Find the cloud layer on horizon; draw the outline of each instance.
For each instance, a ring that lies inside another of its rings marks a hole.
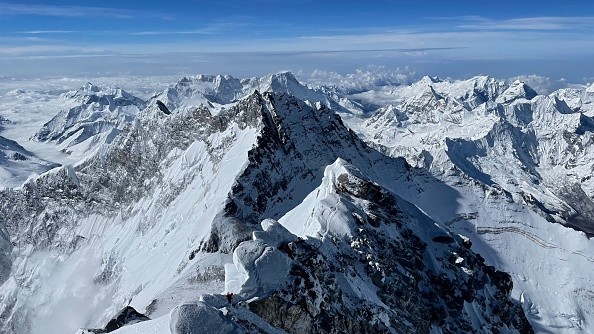
[[[264,70],[272,71],[285,67],[310,69],[328,64],[330,70],[351,69],[368,65],[411,66],[417,67],[458,66],[486,63],[507,72],[494,75],[525,74],[516,70],[526,65],[547,64],[530,72],[556,77],[550,64],[559,64],[560,69],[571,69],[563,63],[587,64],[586,60],[594,55],[594,16],[548,16],[538,12],[531,16],[523,15],[514,17],[466,15],[454,16],[420,16],[405,22],[383,21],[368,17],[365,23],[353,22],[353,26],[336,26],[314,18],[325,13],[312,14],[317,26],[298,18],[245,15],[220,13],[216,16],[206,15],[200,20],[184,20],[183,13],[141,8],[118,8],[108,1],[102,6],[9,3],[0,1],[0,19],[23,21],[22,27],[0,29],[0,65],[5,75],[23,74],[27,71],[61,72],[125,71],[154,74],[164,69],[182,71],[202,62],[231,71],[239,65],[252,68],[254,73]],[[580,75],[575,68],[568,76],[594,76],[590,69],[582,68]],[[256,5],[274,7],[273,0],[256,0]],[[341,20],[338,12],[332,13],[328,20]],[[303,6],[312,6],[310,2],[303,0]],[[43,24],[28,24],[39,19]],[[509,64],[508,70],[497,64]]]

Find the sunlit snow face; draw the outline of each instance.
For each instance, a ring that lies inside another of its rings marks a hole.
[[[330,91],[347,124],[364,137],[392,149],[383,153],[406,157],[412,165],[429,168],[443,181],[419,171],[420,179],[390,166],[378,167],[377,160],[365,171],[376,175],[380,183],[409,200],[438,222],[458,233],[471,235],[488,262],[509,271],[515,280],[513,296],[541,313],[533,321],[554,321],[566,327],[581,319],[577,305],[583,302],[588,294],[577,293],[574,300],[565,298],[588,284],[588,276],[580,268],[590,268],[589,259],[583,256],[591,248],[583,235],[558,224],[552,224],[531,210],[535,197],[561,211],[562,193],[551,194],[553,180],[565,175],[564,164],[547,162],[551,156],[560,161],[577,150],[565,149],[570,143],[559,129],[574,134],[582,119],[578,111],[557,108],[556,97],[570,97],[576,106],[587,90],[560,92],[556,95],[535,97],[513,79],[508,85],[489,77],[476,77],[461,81],[438,80],[427,76],[419,81],[407,77],[415,74],[384,72],[384,68],[375,68],[348,75],[330,71],[298,74],[313,83],[338,83],[340,89]],[[233,126],[220,133],[215,131],[206,142],[197,140],[182,148],[168,148],[158,170],[163,174],[162,182],[131,207],[119,212],[127,218],[109,216],[86,218],[74,233],[92,241],[66,261],[41,252],[27,260],[25,274],[36,273],[38,291],[33,296],[24,289],[18,300],[31,310],[47,308],[35,315],[41,324],[57,320],[73,328],[90,323],[101,325],[123,305],[130,303],[141,308],[156,305],[157,315],[163,315],[184,300],[199,297],[190,293],[221,291],[223,282],[218,281],[202,290],[185,283],[200,280],[200,269],[231,262],[229,257],[210,258],[198,252],[200,241],[210,236],[211,223],[223,209],[236,177],[248,163],[247,155],[260,135],[254,130]],[[304,236],[348,237],[354,220],[340,203],[340,195],[328,193],[336,182],[315,180],[325,186],[300,199],[285,197],[274,202],[274,212],[291,231]],[[59,87],[61,80],[31,83],[35,91],[11,91],[4,96],[10,100],[1,111],[16,123],[6,125],[0,134],[16,136],[26,143],[29,137],[23,132],[37,130],[42,117],[53,117],[52,108],[62,108],[68,103],[53,91],[40,91],[40,87]],[[280,109],[278,115],[293,131],[296,148],[306,147],[308,165],[319,164],[322,153],[317,149],[333,131],[318,131],[316,126],[333,118],[323,117],[313,122],[298,117],[305,109],[313,115],[328,111],[321,104],[294,102],[300,109]],[[256,81],[263,86],[248,86],[251,94],[256,87],[286,89],[304,99],[331,98],[317,91],[310,91],[296,83],[287,72]],[[96,280],[110,256],[113,250],[123,279],[106,284]],[[146,91],[150,78],[118,77],[135,91]],[[535,182],[526,165],[540,159],[538,172],[544,181]],[[590,174],[587,153],[571,172]],[[355,117],[362,104],[376,108],[366,112],[378,112],[372,117]],[[285,166],[286,158],[272,164],[276,169],[296,166],[301,161],[295,160]],[[189,104],[205,100],[204,94],[189,94]],[[343,137],[333,142],[334,149],[350,142]],[[347,155],[358,150],[348,145],[339,155]],[[550,277],[562,277],[563,287],[556,286]],[[327,216],[349,224],[330,225]],[[214,83],[195,87],[213,92]],[[410,224],[421,231],[426,220]],[[44,330],[59,332],[58,325],[48,325]],[[413,177],[411,184],[397,178],[405,175]],[[465,265],[458,257],[453,257],[454,264]],[[559,320],[559,312],[573,316]],[[331,128],[347,131],[335,122]],[[230,284],[227,290],[236,291],[239,287]],[[575,179],[565,178],[561,182],[570,184]],[[293,190],[305,189],[302,181]],[[482,99],[491,96],[491,105]],[[583,182],[587,191],[592,182]],[[317,196],[327,196],[320,204]],[[212,109],[219,112],[225,108],[218,106]],[[463,269],[470,277],[475,273]],[[97,251],[105,246],[105,254]]]

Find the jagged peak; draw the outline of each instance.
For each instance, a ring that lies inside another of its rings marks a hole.
[[[533,97],[538,95],[538,93],[525,82],[521,80],[515,80],[510,86],[508,89],[513,89],[514,87],[518,87],[526,96],[529,99],[533,98]]]
[[[102,91],[100,87],[95,85],[90,82],[86,82],[86,83],[76,90],[71,91],[61,94],[61,97],[66,98],[78,98],[85,97],[91,95],[96,95],[100,93]]]
[[[442,96],[435,89],[435,84],[443,82],[429,76],[424,76],[423,78],[409,86],[410,89],[412,89],[412,94],[418,99],[424,99],[429,93],[433,98],[438,99],[442,99]]]
[[[203,104],[207,104],[210,102],[220,104],[226,104],[234,102],[246,95],[248,91],[244,85],[250,85],[249,80],[245,82],[230,75],[224,75],[201,74],[193,76],[186,76],[182,78],[171,88],[180,98],[171,100],[176,104],[181,103],[187,107],[191,107]],[[182,100],[186,98],[190,99],[185,103]]]
[[[286,70],[284,71],[280,71],[276,73],[270,75],[273,79],[275,78],[283,80],[292,81],[298,81],[294,75],[291,71]]]
[[[518,99],[523,98],[528,100],[532,99],[538,95],[538,93],[524,82],[520,80],[516,80],[499,96],[497,97],[496,102],[499,103],[507,103],[512,102]]]
[[[199,74],[192,76],[185,76],[178,80],[177,85],[182,85],[191,83],[196,82],[209,82],[214,83],[229,80],[239,80],[234,77],[230,75],[224,74]]]
[[[426,75],[427,76],[424,76],[419,80],[411,84],[410,87],[421,89],[425,91],[430,87],[439,82],[442,82],[437,79]]]
[[[495,81],[495,79],[490,76],[486,75],[479,75],[472,77],[466,81],[481,82]]]
[[[266,89],[265,90],[279,91],[288,90],[301,86],[304,87],[296,78],[291,72],[287,71],[284,71],[272,74],[262,77],[261,82],[265,85]]]
[[[484,89],[491,85],[499,85],[497,84],[503,85],[503,82],[501,82],[494,78],[490,76],[484,75],[479,75],[466,80],[465,81],[472,84],[474,88]]]
[[[145,102],[143,100],[129,93],[123,89],[118,87],[102,86],[95,85],[90,82],[87,82],[77,90],[68,92],[61,95],[64,98],[71,98],[83,102],[97,102],[101,103],[103,102],[96,97],[108,97],[108,100],[103,101],[109,103],[109,99],[123,99],[128,100],[140,106]]]
[[[84,92],[99,92],[101,91],[100,87],[95,85],[90,82],[86,82],[79,90],[79,91]]]
[[[425,74],[418,82],[418,83],[423,84],[431,85],[435,83],[439,83],[443,81],[437,77],[438,76],[433,77],[426,75]]]

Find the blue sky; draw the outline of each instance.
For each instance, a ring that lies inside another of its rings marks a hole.
[[[33,1],[5,2],[0,0],[0,76],[21,75],[123,74],[152,74],[212,72],[222,72],[240,75],[254,75],[286,69],[307,71],[319,69],[343,72],[370,65],[394,68],[407,66],[417,71],[435,75],[456,77],[483,74],[510,76],[533,73],[557,78],[563,76],[576,81],[594,78],[594,68],[590,60],[594,54],[594,2],[589,0],[573,1],[480,1],[388,1],[312,1],[308,0],[194,1]]]

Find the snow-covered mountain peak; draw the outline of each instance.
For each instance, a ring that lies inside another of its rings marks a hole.
[[[74,100],[75,106],[61,111],[48,122],[44,124],[40,130],[32,136],[34,140],[59,144],[62,150],[67,153],[82,157],[100,146],[100,143],[109,143],[125,125],[133,120],[137,113],[146,107],[145,101],[119,88],[104,87],[100,88],[88,82],[78,90],[63,94],[62,97]]]
[[[393,89],[387,94],[380,88],[365,95],[381,104],[371,116],[358,118],[344,118],[352,128],[384,152],[394,157],[405,157],[411,165],[427,167],[433,175],[463,192],[470,191],[478,194],[501,194],[509,204],[495,205],[491,214],[479,195],[477,205],[463,204],[465,213],[458,217],[443,218],[444,222],[462,232],[479,231],[475,239],[506,255],[511,248],[532,249],[532,244],[525,239],[536,240],[531,233],[541,233],[538,238],[549,242],[563,252],[574,242],[580,244],[580,252],[592,253],[591,237],[594,233],[592,222],[594,215],[594,184],[591,175],[594,168],[593,131],[593,97],[586,87],[561,89],[548,95],[539,95],[524,82],[518,80],[508,85],[488,77],[476,77],[472,79],[432,84],[433,89],[445,99],[439,100],[425,88],[414,84]],[[518,274],[536,260],[528,258],[519,262],[513,252],[508,254],[502,266],[516,277],[530,277],[529,284],[515,277],[514,285],[522,288],[524,301],[531,300],[539,311],[527,311],[532,322],[558,332],[576,333],[587,327],[583,322],[582,306],[570,307],[561,312],[558,306],[572,300],[573,305],[589,304],[587,295],[569,292],[578,288],[566,288],[550,281],[548,272],[563,268],[568,273],[580,273],[584,265],[592,270],[592,261],[574,258],[571,250],[560,260],[553,259],[537,244],[531,253],[543,255],[538,262],[548,269],[534,268],[535,275]],[[590,285],[588,274],[568,274],[567,279],[577,286]],[[536,280],[542,285],[553,286],[545,296],[540,288],[534,288]],[[430,202],[422,208],[426,213],[435,210]],[[556,303],[550,303],[558,295],[569,296]],[[518,240],[512,242],[514,233],[522,233]],[[519,205],[518,209],[501,209],[511,205]],[[466,190],[466,185],[477,190]],[[514,210],[527,210],[516,214]],[[499,218],[503,211],[506,218]],[[561,314],[572,314],[568,318]],[[481,224],[487,226],[483,231]]]
[[[458,95],[464,95],[471,92],[477,92],[482,94],[489,100],[494,100],[496,96],[500,94],[501,92],[506,86],[503,82],[489,76],[476,76],[469,79],[456,81],[450,83],[451,89],[445,89],[453,93],[458,93]]]
[[[257,88],[262,92],[273,92],[290,94],[297,97],[302,100],[309,100],[313,102],[321,101],[324,102],[328,102],[328,98],[322,93],[310,89],[300,83],[291,72],[286,71],[267,75],[257,80],[258,84]]]
[[[418,81],[415,83],[421,86],[431,86],[436,83],[442,82],[443,81],[438,78],[425,75]]]
[[[501,95],[499,95],[495,101],[503,104],[512,102],[518,99],[523,99],[530,100],[539,94],[535,91],[524,82],[519,80],[515,80]]]
[[[268,75],[257,80],[257,88],[262,92],[269,92],[284,93],[292,95],[303,101],[320,102],[328,106],[341,107],[320,90],[311,89],[300,83],[292,73],[287,71],[277,73]]]
[[[203,98],[205,103],[207,100],[213,103],[226,104],[236,101],[244,96],[244,88],[240,80],[228,75],[210,75],[203,74],[195,76],[189,77],[184,77],[174,85],[173,90],[178,94],[177,99],[188,99],[194,103]]]
[[[140,105],[144,104],[143,100],[131,94],[120,88],[108,86],[98,86],[91,83],[87,82],[77,90],[61,94],[61,98],[72,99],[78,102],[87,104],[96,103],[103,105],[108,104],[123,104],[132,103]]]
[[[97,86],[96,86],[89,82],[87,82],[77,91],[80,92],[89,92],[87,93],[95,92],[99,92],[102,90]]]
[[[592,132],[594,126],[585,89],[539,97],[520,81],[507,85],[486,75],[458,81],[441,81],[428,77],[410,85],[390,85],[351,93],[330,89],[313,89],[300,83],[291,73],[283,72],[259,78],[239,79],[223,75],[186,76],[131,112],[106,101],[125,97],[106,88],[83,87],[74,98],[84,97],[75,108],[65,111],[62,120],[74,120],[63,132],[75,138],[92,133],[83,143],[97,143],[96,150],[84,150],[84,160],[31,178],[21,189],[0,191],[0,216],[8,228],[5,239],[0,228],[0,280],[7,279],[0,287],[0,330],[11,334],[15,325],[24,332],[63,332],[63,326],[104,327],[107,322],[125,326],[118,333],[169,334],[197,328],[243,332],[492,332],[531,333],[525,314],[537,329],[573,333],[590,328],[587,320],[592,313],[589,284],[592,248],[585,235],[553,221],[590,233],[592,211]],[[346,110],[349,105],[376,113],[358,116]],[[109,117],[124,117],[120,124]],[[91,131],[105,126],[108,132]]]
[[[424,77],[408,86],[403,86],[403,89],[404,88],[410,87],[411,94],[413,92],[419,93],[420,92],[430,91],[433,87],[436,82],[430,77],[428,76],[424,76]]]
[[[389,104],[403,105],[408,104],[416,105],[417,107],[425,105],[436,105],[435,100],[443,100],[443,103],[449,104],[448,109],[452,109],[452,111],[463,109],[471,110],[486,102],[493,102],[507,86],[504,83],[487,76],[479,76],[471,78],[467,80],[451,81],[442,81],[427,76],[409,85],[392,87],[388,90],[382,88],[375,92],[369,92],[370,99],[366,103],[378,106],[375,108],[381,108]]]
[[[266,76],[261,79],[262,84],[266,85],[270,88],[266,90],[281,92],[284,91],[286,92],[297,88],[298,90],[302,86],[293,74],[289,71],[284,71],[277,73]]]
[[[474,87],[485,87],[495,81],[497,81],[495,79],[489,76],[485,75],[479,75],[463,81],[473,82]]]
[[[283,93],[292,95],[303,101],[309,101],[312,105],[318,102],[335,109],[346,110],[320,90],[309,88],[299,82],[291,72],[282,72],[264,76],[244,79],[239,79],[226,75],[200,75],[183,78],[172,87],[159,94],[153,96],[153,100],[161,100],[171,112],[182,111],[189,111],[199,105],[206,105],[213,114],[220,112],[223,108],[227,108],[253,93],[254,91]]]

